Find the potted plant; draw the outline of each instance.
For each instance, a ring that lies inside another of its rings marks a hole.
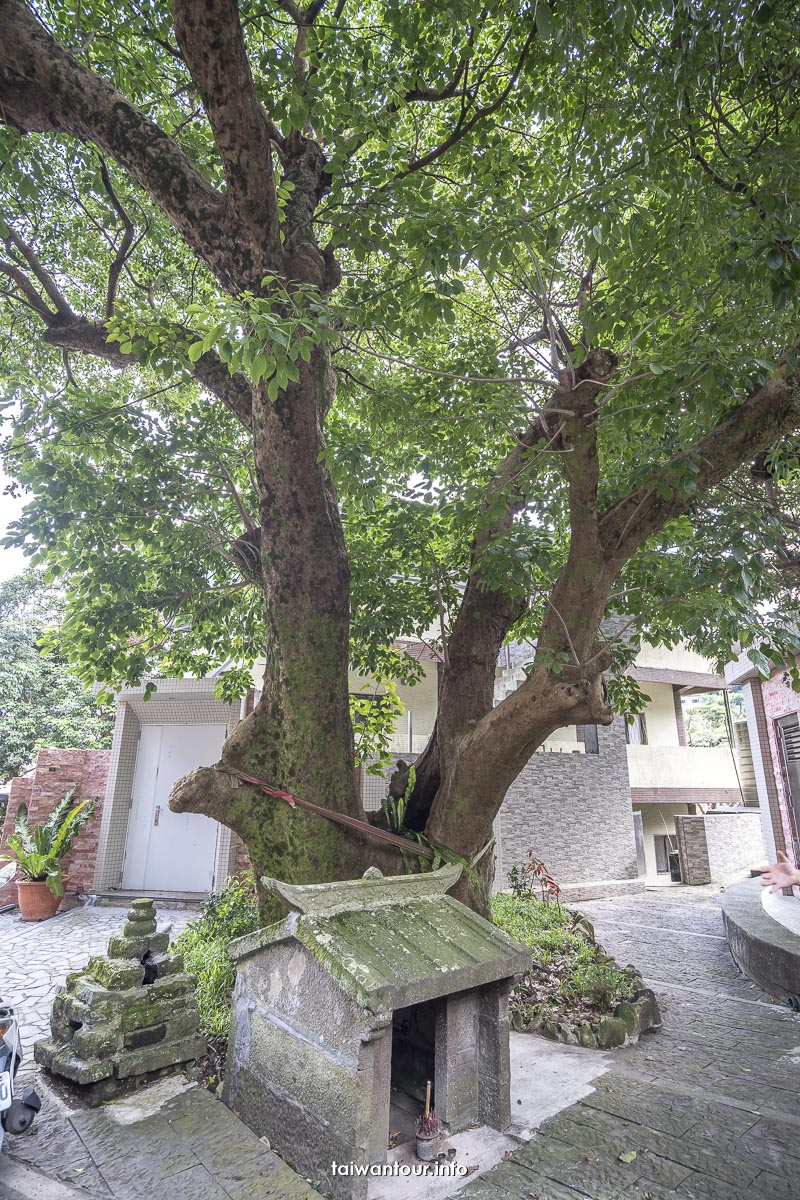
[[[422,1161],[432,1161],[435,1157],[436,1147],[440,1134],[438,1118],[431,1107],[431,1082],[428,1080],[426,1090],[426,1100],[424,1113],[416,1120],[416,1157]]]
[[[0,860],[14,863],[21,878],[17,882],[18,907],[23,921],[41,921],[54,915],[64,894],[61,863],[76,835],[95,810],[97,800],[87,800],[74,804],[74,787],[60,800],[44,823],[30,826],[27,805],[20,804],[15,817],[14,831],[7,839],[9,853],[0,855]]]

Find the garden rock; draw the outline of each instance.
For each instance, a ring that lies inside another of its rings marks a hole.
[[[51,1037],[36,1042],[33,1057],[49,1071],[87,1089],[94,1100],[115,1094],[117,1081],[132,1080],[194,1059],[206,1053],[205,1041],[198,1033],[199,1015],[194,994],[194,977],[183,970],[182,956],[169,949],[169,930],[157,933],[155,905],[151,899],[134,900],[121,936],[110,938],[107,955],[92,957],[84,970],[67,976],[67,986],[54,999],[51,1015]]]
[[[621,1018],[608,1016],[601,1019],[597,1033],[597,1044],[600,1049],[607,1049],[624,1045],[627,1038],[627,1031],[625,1023]]]

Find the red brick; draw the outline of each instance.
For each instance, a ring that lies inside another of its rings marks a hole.
[[[72,893],[87,892],[92,888],[105,792],[110,760],[110,750],[45,749],[40,751],[33,772],[12,781],[7,811],[0,839],[0,847],[5,851],[8,835],[13,831],[16,812],[20,802],[28,803],[30,824],[42,823],[67,791],[75,786],[75,801],[97,798],[99,802],[91,818],[82,828],[62,864],[66,891]],[[0,903],[13,902],[17,896],[14,882],[0,890]]]

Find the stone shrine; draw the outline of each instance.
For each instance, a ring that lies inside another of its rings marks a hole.
[[[66,988],[54,998],[51,1016],[51,1037],[35,1043],[34,1059],[54,1075],[62,1076],[97,1096],[114,1095],[118,1081],[130,1080],[201,1057],[206,1051],[205,1039],[198,1034],[199,1015],[194,993],[195,978],[184,971],[182,956],[169,948],[170,928],[157,932],[155,904],[151,899],[134,899],[121,935],[109,939],[107,956],[92,957],[84,970],[67,976]]]
[[[511,1123],[508,997],[514,978],[530,967],[531,951],[447,894],[461,875],[458,864],[425,874],[385,878],[372,868],[364,878],[340,883],[293,886],[269,879],[262,882],[291,909],[287,919],[234,941],[228,950],[237,967],[224,1094],[227,1103],[295,1169],[341,1200],[364,1200],[368,1179],[331,1172],[332,1162],[362,1166],[383,1161],[392,1129],[403,1111],[419,1114],[427,1080],[433,1083],[435,1110],[445,1133],[454,1133],[476,1122],[501,1131]]]

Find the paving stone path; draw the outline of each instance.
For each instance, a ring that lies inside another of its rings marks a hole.
[[[466,1200],[792,1200],[800,1200],[800,1017],[776,1004],[737,972],[723,935],[719,896],[679,889],[580,905],[595,924],[598,939],[621,963],[634,962],[657,993],[664,1020],[663,1031],[642,1039],[638,1046],[614,1052],[612,1070],[598,1082],[592,1094],[544,1124],[530,1143],[459,1193]]]
[[[0,914],[0,943],[4,959],[0,971],[0,995],[19,1006],[25,1057],[19,1081],[34,1083],[42,1095],[43,1107],[32,1128],[23,1137],[7,1138],[0,1159],[0,1200],[321,1200],[318,1193],[269,1149],[226,1107],[201,1086],[189,1084],[182,1075],[169,1077],[94,1111],[79,1106],[66,1089],[54,1089],[43,1075],[34,1075],[31,1043],[48,1032],[51,1000],[70,972],[83,966],[91,955],[104,952],[110,935],[120,932],[127,915],[127,906],[77,908],[40,924],[23,924],[15,913]],[[158,927],[172,925],[175,936],[196,914],[191,910],[158,908]]]
[[[106,906],[77,907],[41,923],[22,923],[17,912],[0,913],[0,951],[3,955],[0,970],[0,997],[18,1007],[23,1048],[27,1056],[32,1054],[33,1041],[50,1034],[49,1021],[52,1001],[59,987],[64,985],[67,974],[86,965],[90,956],[106,952],[109,937],[120,932],[125,921],[128,907]],[[196,913],[186,909],[158,908],[158,929],[171,925],[175,937]]]

